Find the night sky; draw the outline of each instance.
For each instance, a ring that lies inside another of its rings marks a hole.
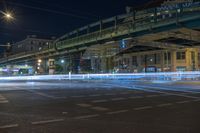
[[[58,37],[70,31],[103,18],[111,17],[116,15],[125,13],[125,6],[138,6],[144,3],[150,1],[148,0],[97,0],[75,0],[71,1],[67,0],[3,0],[5,1],[0,0],[0,9],[5,11],[6,10],[11,10],[15,16],[15,20],[11,22],[7,22],[1,18],[0,25],[0,44],[4,44],[7,42],[14,42],[19,41],[26,38],[27,35],[37,35],[40,37],[51,37],[53,36]]]

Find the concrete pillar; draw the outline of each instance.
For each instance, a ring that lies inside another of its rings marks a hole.
[[[129,59],[129,66],[130,72],[134,72],[133,65],[132,61],[133,63],[133,59],[132,54]]]
[[[51,74],[55,74],[55,70],[56,72],[55,68],[56,69],[55,63],[55,59],[51,59],[51,57],[48,61],[49,71],[50,76]]]
[[[199,70],[199,62],[200,64],[198,57],[199,49],[195,49],[195,66],[196,70]]]
[[[107,62],[106,64],[107,60],[106,57],[102,57],[101,60],[101,70],[104,74],[106,72],[107,64]]]
[[[176,62],[176,52],[178,51],[172,51],[171,54],[171,71],[174,72],[176,71],[176,65],[177,67]]]
[[[142,59],[141,55],[138,55],[137,58],[137,65],[138,63],[137,68],[137,72],[142,72],[143,67],[142,63]]]
[[[164,70],[165,65],[164,52],[161,52],[160,55],[160,61],[161,67],[160,65],[161,69],[161,72],[165,71]]]
[[[185,51],[186,57],[186,69],[187,71],[191,71],[192,69],[191,55],[191,53],[190,49],[186,49],[186,53]]]

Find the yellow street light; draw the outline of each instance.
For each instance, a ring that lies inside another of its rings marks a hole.
[[[40,59],[38,59],[38,63],[41,63],[43,61]]]
[[[13,17],[12,16],[10,13],[7,13],[6,12],[5,17],[9,19]]]
[[[6,12],[0,11],[0,13],[4,15],[4,19],[5,18],[8,20],[14,19],[14,18],[11,12]]]

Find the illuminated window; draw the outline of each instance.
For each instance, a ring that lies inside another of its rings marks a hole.
[[[179,60],[185,60],[186,57],[185,52],[177,52],[176,55],[176,59]]]

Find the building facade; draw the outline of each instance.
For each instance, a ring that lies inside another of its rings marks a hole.
[[[9,54],[12,55],[13,55],[26,52],[36,52],[44,50],[49,48],[52,47],[53,41],[54,41],[53,37],[52,39],[46,39],[38,38],[37,36],[33,35],[29,36],[27,36],[27,38],[19,42],[17,42],[13,44],[11,44],[11,49]]]
[[[115,68],[116,72],[143,72],[164,72],[168,71],[172,72],[177,71],[195,71],[200,70],[200,49],[198,48],[186,48],[184,49],[168,51],[170,50],[149,51],[143,52],[126,53],[115,57]]]

